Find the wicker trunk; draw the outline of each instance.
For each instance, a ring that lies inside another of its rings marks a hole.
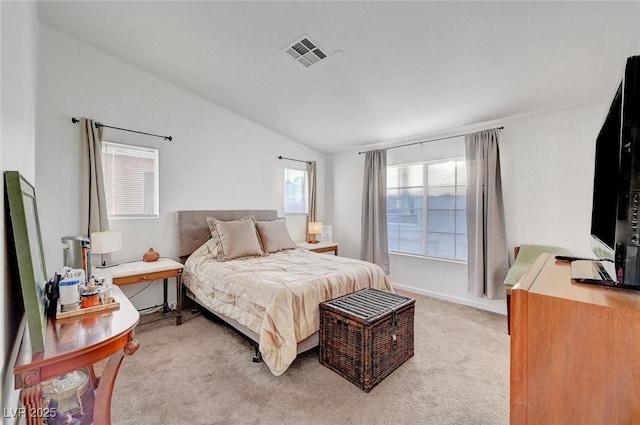
[[[414,321],[415,299],[376,289],[364,289],[354,293],[325,302],[320,304],[320,363],[336,372],[366,392],[370,390],[408,359],[414,355]]]

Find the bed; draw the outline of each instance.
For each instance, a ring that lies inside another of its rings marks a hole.
[[[179,296],[186,296],[247,338],[256,349],[256,358],[261,358],[276,377],[285,372],[297,355],[318,345],[319,303],[367,287],[393,291],[387,276],[377,265],[359,260],[315,253],[297,247],[291,240],[275,210],[192,210],[177,212],[178,254],[185,265],[182,278],[183,288],[179,288]],[[240,234],[244,242],[239,256],[233,257],[230,243],[234,241],[230,234],[238,240]],[[260,256],[255,250],[253,236],[240,232],[252,228],[260,244]]]

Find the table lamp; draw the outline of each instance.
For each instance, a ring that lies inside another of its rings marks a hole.
[[[315,235],[321,234],[322,230],[322,222],[309,222],[308,225],[309,243],[316,243],[320,242],[315,238]]]
[[[121,231],[117,231],[104,231],[91,233],[91,249],[93,254],[100,254],[100,265],[95,266],[99,268],[105,268],[114,266],[118,264],[108,264],[104,256],[106,254],[122,250],[122,242]]]

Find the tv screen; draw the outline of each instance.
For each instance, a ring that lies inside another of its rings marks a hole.
[[[623,75],[605,120],[596,141],[595,166],[591,231],[593,252],[599,257],[604,257],[614,261],[613,275],[619,287],[640,290],[640,56],[634,56],[627,59]]]
[[[606,247],[594,247],[594,251],[608,248],[612,256],[615,247],[616,229],[616,224],[618,216],[618,197],[623,194],[619,193],[621,178],[620,174],[622,101],[622,85],[619,86],[607,116],[596,141],[595,166],[591,230],[591,235],[599,240]],[[604,252],[595,252],[599,256],[603,256]]]

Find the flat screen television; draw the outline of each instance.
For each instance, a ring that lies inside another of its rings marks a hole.
[[[592,250],[597,257],[612,259],[615,266],[615,279],[620,287],[640,290],[640,233],[638,225],[638,216],[640,197],[640,56],[634,56],[627,59],[625,70],[606,117],[596,140],[595,165],[591,227]]]

